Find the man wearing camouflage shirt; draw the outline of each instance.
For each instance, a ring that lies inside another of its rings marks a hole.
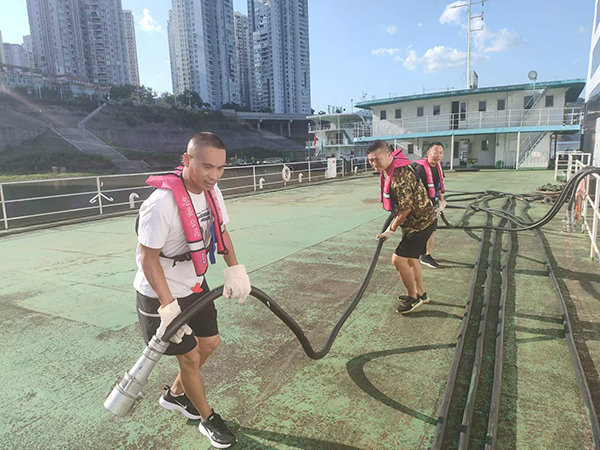
[[[407,295],[398,297],[400,303],[396,310],[399,314],[407,314],[419,308],[422,304],[430,301],[424,288],[422,269],[419,262],[420,255],[424,254],[427,242],[436,227],[436,214],[423,184],[416,177],[412,166],[395,167],[394,158],[386,141],[376,140],[367,149],[369,162],[376,171],[383,173],[385,181],[391,176],[389,193],[383,193],[383,197],[389,195],[394,218],[387,230],[377,235],[377,238],[388,239],[394,234],[398,227],[402,228],[403,236],[392,257],[392,262],[402,281],[407,291]]]

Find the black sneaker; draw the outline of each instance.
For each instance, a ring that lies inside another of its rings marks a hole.
[[[426,304],[430,302],[430,300],[427,294],[427,292],[423,292],[425,293],[421,296],[420,295],[416,296],[421,300],[423,304]]]
[[[439,268],[439,265],[431,255],[427,254],[421,257],[421,264],[423,264],[429,267],[434,268]]]
[[[165,386],[166,391],[165,394],[160,397],[159,404],[164,408],[168,410],[176,410],[180,412],[189,419],[196,420],[201,419],[201,415],[187,396],[186,394],[179,396],[174,396],[169,386]]]
[[[207,437],[208,437],[213,447],[220,448],[227,448],[236,442],[236,438],[224,422],[219,414],[215,413],[213,409],[213,412],[206,421],[200,423],[198,427],[200,432]]]
[[[401,301],[399,305],[396,309],[396,312],[403,314],[407,314],[415,310],[424,304],[420,298],[416,299],[408,296],[402,296],[397,299]]]

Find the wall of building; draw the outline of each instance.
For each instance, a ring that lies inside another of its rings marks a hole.
[[[495,113],[498,109],[498,100],[505,100],[505,109],[499,118],[505,118],[507,110],[524,110],[524,97],[534,95],[533,90],[523,90],[476,94],[460,96],[445,97],[433,99],[414,100],[372,107],[374,127],[382,128],[381,112],[386,111],[386,121],[396,121],[396,110],[400,108],[402,119],[421,119],[425,121],[427,115],[434,124],[435,116],[433,114],[434,106],[440,106],[440,116],[447,116],[439,120],[448,120],[448,129],[450,129],[450,116],[452,112],[452,102],[459,102],[459,109],[461,101],[467,103],[467,114],[469,114],[470,128],[475,124],[478,128],[477,117],[479,110],[479,102],[486,101],[486,111],[481,114],[483,128],[496,126]],[[548,96],[554,96],[552,108],[561,108],[565,106],[566,88],[551,88],[540,98],[534,109],[546,109],[545,103]],[[527,120],[533,124],[537,123],[538,118],[531,112]],[[417,115],[419,106],[424,108],[422,118]],[[475,112],[475,119],[471,116]]]

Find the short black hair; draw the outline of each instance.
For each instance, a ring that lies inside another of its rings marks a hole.
[[[427,149],[428,150],[435,146],[441,146],[443,150],[444,149],[444,145],[440,142],[434,142],[430,143]]]
[[[218,136],[211,132],[200,132],[190,139],[188,143],[187,150],[188,153],[194,153],[198,149],[205,147],[209,147],[213,148],[226,150],[223,142]]]
[[[383,149],[389,151],[390,151],[390,147],[388,143],[386,141],[380,140],[375,140],[368,146],[367,150],[367,154],[373,153],[379,149]]]

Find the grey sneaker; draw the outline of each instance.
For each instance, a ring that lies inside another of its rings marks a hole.
[[[439,265],[431,255],[427,254],[421,257],[421,264],[425,265],[432,268],[437,268],[441,267]]]
[[[399,296],[398,299],[400,302],[399,306],[396,308],[396,312],[403,314],[407,314],[415,310],[424,304],[420,298],[416,299],[408,296]]]
[[[428,297],[427,292],[424,292],[424,294],[422,296],[418,295],[418,299],[420,299],[424,305],[430,302],[430,298]]]

